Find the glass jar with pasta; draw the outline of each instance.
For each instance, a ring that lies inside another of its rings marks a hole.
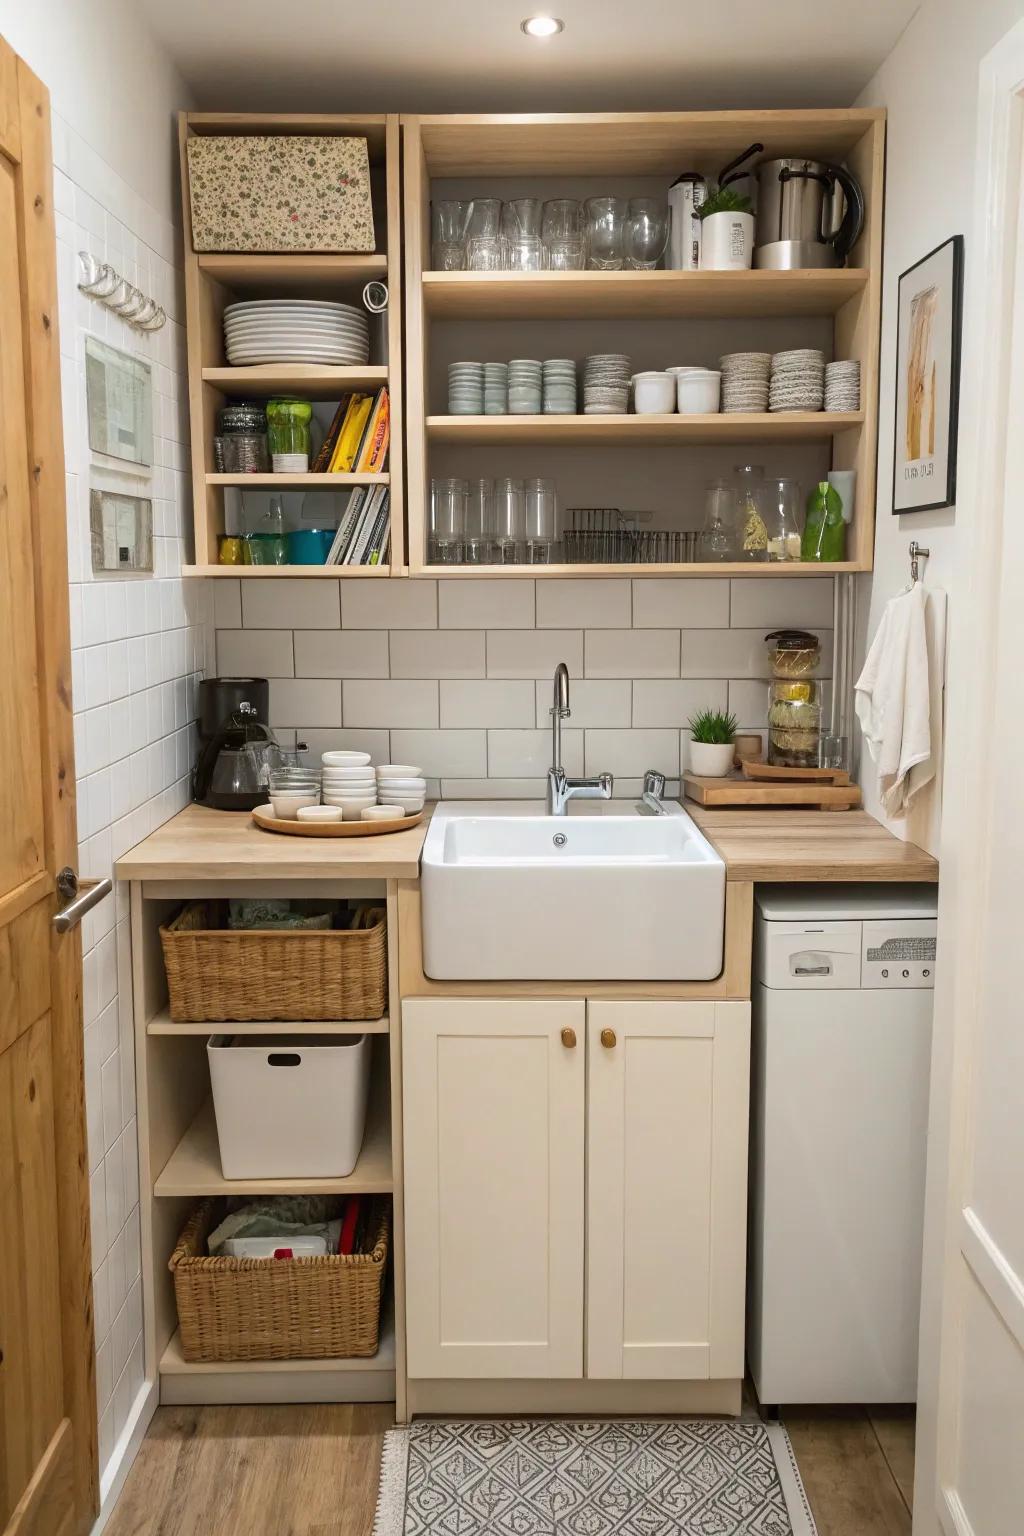
[[[817,636],[807,631],[793,629],[774,631],[766,637],[772,675],[769,693],[768,729],[768,762],[775,765],[804,768],[817,767],[821,726],[820,685],[815,677],[820,663],[820,642]]]

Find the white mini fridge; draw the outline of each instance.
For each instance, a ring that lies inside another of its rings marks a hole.
[[[762,1405],[908,1403],[916,1399],[918,1322],[936,929],[936,895],[934,886],[816,886],[762,888],[757,897],[754,986],[750,1228],[747,1345],[750,1371]]]

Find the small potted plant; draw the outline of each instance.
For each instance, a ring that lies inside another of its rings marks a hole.
[[[690,766],[693,774],[704,777],[723,777],[729,773],[733,765],[735,736],[737,727],[737,720],[735,714],[712,710],[702,710],[690,717],[688,725],[692,735],[690,746]]]
[[[699,210],[701,225],[701,244],[700,267],[706,270],[745,270],[751,267],[753,258],[754,218],[750,197],[728,185],[717,187],[705,200]]]

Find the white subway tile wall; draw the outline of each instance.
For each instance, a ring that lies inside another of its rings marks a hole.
[[[84,879],[109,875],[114,859],[187,804],[195,683],[204,670],[213,621],[211,583],[181,581],[190,498],[183,308],[175,231],[55,113],[53,120],[56,219],[80,874]],[[90,1188],[100,1472],[106,1471],[144,1381],[136,1092],[127,889],[120,889],[83,922],[84,1059]],[[143,359],[152,366],[154,465],[142,474],[89,451],[83,350],[87,334]],[[121,490],[153,500],[154,575],[95,578],[91,566],[89,495],[92,486]],[[109,263],[165,306],[169,323],[157,333],[139,333],[76,289],[79,250]],[[232,582],[216,607],[226,665],[269,670],[276,655],[292,670],[292,618],[285,620],[279,651],[268,634],[243,633],[239,588]]]
[[[537,798],[550,757],[551,677],[558,660],[570,667],[572,714],[563,731],[563,762],[570,773],[613,771],[618,796],[637,796],[648,767],[665,772],[673,795],[688,760],[688,717],[701,708],[733,709],[744,727],[764,728],[767,701],[765,632],[782,625],[811,628],[823,640],[823,676],[831,672],[832,579],[754,577],[544,580],[341,581],[328,602],[318,595],[325,583],[216,581],[217,670],[246,654],[247,637],[285,673],[271,680],[271,714],[289,740],[292,730],[317,753],[335,746],[370,750],[374,761],[416,762],[428,778],[428,794],[452,798]],[[320,613],[333,625],[310,619],[294,588],[314,589]]]

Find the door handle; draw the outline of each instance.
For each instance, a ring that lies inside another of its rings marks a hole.
[[[615,1047],[616,1043],[616,1033],[610,1028],[603,1028],[600,1034],[600,1044],[606,1049],[611,1049]]]
[[[561,1031],[561,1042],[565,1048],[572,1049],[576,1047],[577,1043],[577,1038],[576,1031],[570,1027],[564,1027]]]
[[[84,915],[103,900],[114,889],[110,877],[86,882],[80,886],[75,872],[68,866],[58,873],[56,880],[57,889],[63,903],[52,919],[53,926],[58,933],[66,933],[79,924]]]

